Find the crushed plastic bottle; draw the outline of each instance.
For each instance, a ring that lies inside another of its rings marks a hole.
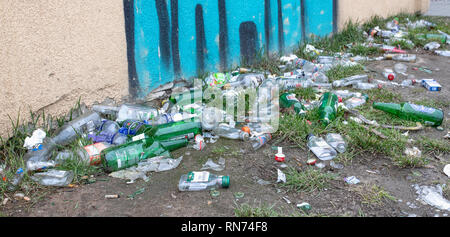
[[[323,138],[319,137],[317,137],[313,134],[309,134],[307,137],[307,145],[308,147],[320,160],[325,161],[331,160],[337,156],[337,154],[336,150],[327,143]]]
[[[219,176],[206,171],[201,172],[191,172],[187,174],[181,176],[180,180],[178,185],[179,191],[198,191],[215,189],[220,188],[228,188],[230,184],[230,176]]]
[[[441,46],[440,45],[438,42],[429,42],[431,43],[427,43],[424,47],[424,49],[429,51],[437,49]]]
[[[356,83],[361,82],[368,82],[368,75],[364,74],[360,74],[362,75],[357,75],[341,79],[342,80],[337,80],[332,82],[333,87],[343,87],[356,84]]]
[[[60,187],[69,185],[72,181],[74,177],[74,175],[73,171],[54,170],[50,170],[46,172],[36,173],[30,178],[34,181],[37,182],[42,185],[47,186],[60,186]]]
[[[400,63],[398,63],[394,65],[394,71],[397,73],[405,75],[407,71],[408,67],[407,65]]]
[[[265,80],[265,76],[262,74],[251,73],[249,74],[242,74],[237,77],[236,81],[230,82],[224,85],[223,88],[226,89],[241,87],[244,88],[256,88]]]
[[[443,51],[445,50],[436,50],[435,52],[436,54],[441,56],[450,57],[450,52],[449,50]]]
[[[348,109],[352,109],[360,106],[366,103],[368,99],[368,95],[366,94],[363,95],[359,97],[351,97],[350,99],[346,100],[344,104]]]
[[[337,151],[340,153],[344,153],[346,151],[347,145],[347,144],[341,135],[336,133],[330,133],[326,135],[326,142]]]
[[[193,118],[198,117],[198,115],[189,113],[182,112],[180,113],[165,113],[158,116],[154,118],[151,122],[152,125],[157,125],[166,124],[170,123],[175,122],[186,120]]]
[[[336,90],[332,92],[337,95],[337,96],[343,98],[341,99],[346,99],[352,97],[361,97],[362,95],[361,93],[357,92],[351,92],[347,90]]]
[[[365,90],[369,90],[377,88],[381,88],[381,84],[377,84],[365,83],[359,82],[355,84],[354,83],[353,88],[358,89]]]

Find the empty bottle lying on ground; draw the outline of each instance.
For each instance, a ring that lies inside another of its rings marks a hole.
[[[306,114],[306,110],[302,103],[297,99],[295,94],[293,93],[285,93],[280,96],[280,107],[283,108],[293,108],[294,112],[298,115],[302,115],[302,116]]]
[[[268,134],[265,134],[251,138],[252,143],[252,147],[255,151],[257,150],[263,146],[269,141],[273,138],[272,137],[270,133],[266,133]]]
[[[342,153],[346,151],[347,145],[345,141],[341,135],[336,133],[331,133],[327,134],[325,139],[328,144],[335,149],[340,153]]]
[[[219,125],[212,130],[214,134],[219,136],[222,137],[230,139],[248,141],[249,139],[249,134],[239,129],[224,125]]]
[[[333,87],[342,87],[349,86],[355,84],[359,82],[368,82],[368,75],[364,74],[360,75],[357,75],[341,79],[342,80],[337,80],[332,82]]]
[[[69,185],[72,181],[74,177],[74,175],[73,171],[54,170],[50,170],[46,172],[35,173],[31,178],[33,181],[37,182],[42,185],[47,186],[65,186]]]
[[[179,181],[178,187],[180,191],[197,191],[214,189],[221,188],[228,188],[230,184],[230,176],[219,176],[206,171],[201,172],[189,172],[188,174],[182,175]]]
[[[308,147],[320,160],[325,161],[331,160],[337,156],[337,154],[336,150],[327,143],[323,138],[315,136],[314,134],[309,134],[307,137],[307,145]]]
[[[101,119],[98,113],[94,112],[88,112],[60,127],[54,134],[58,134],[52,138],[46,137],[43,142],[43,145],[40,150],[30,150],[25,154],[24,158],[25,162],[31,161],[32,162],[44,161],[48,160],[52,153],[54,149],[58,146],[64,146],[69,144],[75,140],[79,136],[83,133],[83,129],[85,128],[88,123],[93,121],[99,123]]]
[[[321,122],[325,125],[327,125],[335,119],[337,114],[338,102],[338,96],[330,92],[327,92],[322,95],[321,99],[321,103],[319,107],[319,114]]]
[[[143,160],[160,155],[165,155],[171,157],[169,152],[188,145],[188,141],[186,138],[176,139],[178,140],[162,141],[157,141],[150,137],[121,145],[112,147],[102,150],[100,156],[105,168],[109,171],[115,171],[133,166]]]
[[[265,76],[262,74],[251,73],[249,74],[242,74],[237,77],[236,81],[230,82],[224,85],[223,89],[228,89],[240,87],[245,88],[256,88],[265,80]]]
[[[385,103],[373,102],[373,108],[395,115],[403,119],[421,122],[426,125],[433,126],[437,126],[441,125],[444,117],[443,111],[441,110],[428,107],[421,105],[406,103],[397,104],[393,103]]]
[[[124,104],[119,107],[114,106],[96,105],[93,106],[93,110],[101,114],[117,115],[116,122],[122,122],[129,119],[132,120],[148,121],[152,119],[157,116],[158,116],[159,112],[158,110],[154,108],[141,105],[128,104]]]

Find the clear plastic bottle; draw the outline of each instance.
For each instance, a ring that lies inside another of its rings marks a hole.
[[[437,42],[431,42],[427,44],[424,46],[425,51],[426,50],[431,50],[438,49],[440,46],[441,45]]]
[[[124,104],[119,107],[112,106],[96,105],[93,106],[93,110],[103,114],[117,115],[116,122],[121,122],[125,120],[137,120],[146,121],[150,120],[155,117],[159,114],[158,110],[154,108],[141,105],[128,104]]]
[[[262,147],[264,145],[269,141],[270,141],[272,137],[270,133],[266,133],[268,134],[265,134],[251,138],[252,144],[252,146],[255,151]]]
[[[153,119],[151,123],[154,125],[168,124],[169,123],[176,122],[193,118],[198,116],[197,114],[193,114],[182,112],[180,113],[168,113],[162,114]]]
[[[409,79],[402,81],[401,86],[414,86],[412,85],[416,84],[416,80],[414,79]]]
[[[222,137],[230,139],[248,141],[249,139],[249,135],[248,133],[236,128],[234,128],[232,127],[220,125],[213,129],[214,134],[219,136]]]
[[[368,90],[376,88],[380,88],[381,86],[380,84],[376,84],[366,83],[359,82],[355,84],[354,83],[353,88],[358,89],[364,90]]]
[[[328,133],[326,137],[326,142],[340,153],[346,152],[347,144],[341,135],[336,133]]]
[[[17,190],[20,185],[21,182],[24,176],[24,170],[21,168],[19,168],[16,172],[16,173],[12,181],[8,186],[8,191],[13,192]]]
[[[225,84],[224,87],[226,89],[239,87],[250,88],[256,88],[265,80],[265,76],[262,74],[251,73],[249,74],[242,74],[237,77],[236,81]]]
[[[345,99],[352,97],[361,97],[362,95],[361,93],[357,92],[351,92],[347,90],[335,90],[337,91],[333,91],[333,93],[342,98]]]
[[[368,95],[364,94],[363,96],[357,97],[353,97],[345,101],[345,105],[348,109],[352,109],[360,106],[366,103],[367,99],[368,99]]]
[[[392,60],[406,62],[415,62],[416,60],[416,55],[414,54],[397,54],[393,56],[392,55]]]
[[[436,50],[435,52],[436,54],[441,56],[450,57],[450,51],[448,50]]]
[[[394,70],[396,73],[405,74],[407,72],[408,66],[404,64],[400,63],[398,63],[394,65]]]
[[[320,137],[316,137],[315,135],[311,134],[310,133],[307,137],[307,145],[309,148],[320,160],[325,161],[331,160],[337,156],[337,154],[336,150],[327,143],[324,139]]]
[[[117,132],[113,133],[103,131],[98,134],[89,134],[88,137],[89,138],[93,140],[93,142],[106,142],[110,144],[119,145],[123,144],[127,142],[128,138],[125,134]]]
[[[329,81],[328,77],[323,73],[321,72],[314,72],[316,73],[308,74],[306,77],[312,80],[313,82],[318,83],[328,83]]]
[[[288,90],[288,91],[297,89],[298,88],[308,88],[313,86],[315,84],[314,83],[311,79],[307,79],[289,78],[278,78],[277,81],[278,84],[282,90]]]
[[[69,185],[72,181],[74,177],[74,175],[73,171],[52,170],[48,170],[50,171],[39,173],[35,173],[31,178],[31,179],[40,184],[46,186],[65,186]]]
[[[99,114],[95,112],[88,112],[90,113],[86,113],[79,117],[71,121],[64,125],[55,132],[56,136],[51,139],[57,144],[63,146],[70,144],[73,141],[80,135],[81,135],[89,122],[91,121],[95,123],[100,123],[101,119]]]
[[[191,172],[187,174],[181,176],[180,180],[178,185],[179,191],[198,191],[214,189],[221,188],[228,188],[230,184],[230,176],[219,176],[206,171],[201,172]]]
[[[333,87],[343,87],[355,84],[359,82],[368,82],[368,75],[364,74],[360,74],[362,75],[357,75],[341,79],[342,80],[337,80],[332,82]]]
[[[383,72],[383,76],[387,79],[391,81],[395,79],[396,77],[396,75],[392,69],[386,68],[385,68]]]
[[[57,165],[57,162],[52,160],[48,161],[32,161],[32,160],[27,162],[27,170],[30,171],[34,171],[43,170],[54,167]]]
[[[119,131],[120,127],[120,126],[117,122],[109,120],[102,120],[102,122],[97,126],[97,130],[100,131],[108,132],[109,133],[115,133]]]

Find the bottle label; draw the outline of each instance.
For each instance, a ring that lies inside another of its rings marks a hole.
[[[123,126],[122,129],[118,132],[120,132],[126,135],[136,135],[137,131],[141,128],[140,127],[144,125],[145,124],[139,121],[126,121]]]
[[[190,172],[188,175],[187,181],[193,183],[208,182],[209,180],[210,173],[206,171],[202,172]]]
[[[433,108],[428,107],[421,105],[410,104],[410,105],[415,111],[425,113],[431,114],[435,112],[436,110]]]
[[[100,143],[94,143],[96,144],[85,146],[84,148],[88,154],[89,155],[90,165],[98,165],[101,163],[101,159],[100,155],[101,151],[107,148],[108,147],[104,145],[106,144]]]
[[[132,142],[145,139],[145,135],[143,132],[142,134],[132,137],[132,141],[134,141]]]
[[[286,97],[286,99],[292,101],[299,102],[299,101],[296,97],[296,95],[292,93],[293,94],[288,94]]]

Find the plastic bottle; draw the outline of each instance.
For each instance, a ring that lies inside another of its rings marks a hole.
[[[442,43],[445,44],[447,40],[447,37],[445,35],[441,34],[418,34],[415,36],[419,39],[424,40],[434,40]]]
[[[224,85],[224,89],[237,88],[235,87],[252,88],[256,88],[265,80],[265,76],[262,74],[250,73],[252,74],[242,74],[238,76],[236,81],[228,83]]]
[[[322,72],[314,72],[316,73],[308,74],[307,74],[306,78],[311,79],[313,82],[318,83],[328,83],[329,81],[328,77]]]
[[[16,172],[16,173],[12,181],[8,186],[8,191],[13,192],[17,190],[25,174],[23,169],[21,168],[19,168]]]
[[[262,147],[264,145],[269,141],[270,141],[272,137],[270,133],[266,133],[268,134],[265,134],[251,138],[252,144],[252,146],[255,151]]]
[[[222,137],[230,139],[248,141],[249,139],[249,134],[239,129],[227,126],[220,125],[213,129],[214,134],[219,136]]]
[[[319,107],[319,115],[321,122],[325,125],[327,125],[336,118],[338,103],[338,96],[330,92],[327,92],[322,95],[321,99],[321,103]]]
[[[333,81],[333,84],[332,82],[333,87],[343,87],[355,84],[359,82],[368,82],[368,75],[364,74],[360,74],[362,75],[355,75],[350,77],[344,78],[340,80]]]
[[[337,96],[342,98],[345,99],[352,97],[361,97],[362,95],[361,93],[357,92],[351,92],[347,90],[337,90],[332,92],[337,95]]]
[[[380,84],[376,84],[366,83],[359,82],[355,84],[354,83],[353,88],[358,89],[364,90],[368,90],[376,88],[381,88],[381,85]]]
[[[383,76],[387,79],[391,81],[395,79],[396,77],[396,75],[392,69],[386,68],[385,68],[383,72]]]
[[[358,97],[353,97],[345,101],[345,105],[348,109],[352,109],[360,106],[366,103],[368,99],[368,95],[366,94],[362,95],[364,96]]]
[[[143,122],[135,120],[126,120],[122,123],[122,127],[119,129],[119,133],[121,133],[125,135],[135,135],[145,133],[145,131],[146,131],[152,128],[152,126]]]
[[[341,135],[336,133],[329,133],[328,135],[327,133],[326,139],[325,139],[327,143],[337,151],[340,153],[344,153],[346,151],[347,145],[345,141]]]
[[[424,106],[407,103],[396,104],[392,103],[381,103],[375,102],[373,104],[373,108],[392,114],[404,119],[409,120],[422,122],[426,125],[435,126],[441,125],[444,117],[442,109],[440,110]]]
[[[96,105],[93,106],[93,110],[98,112],[102,114],[108,114],[117,115],[116,122],[122,122],[125,120],[142,120],[140,121],[150,120],[158,115],[158,110],[154,108],[141,105],[128,104],[124,104],[119,107],[112,106]]]
[[[411,86],[415,84],[416,84],[416,80],[412,79],[409,79],[402,81],[401,86]]]
[[[27,170],[28,172],[33,171],[38,171],[43,170],[54,167],[57,165],[57,162],[52,160],[48,161],[34,161],[30,160],[28,161],[27,162]]]
[[[28,150],[24,157],[24,161],[28,164],[29,160],[31,164],[37,162],[47,161],[50,157],[53,151],[56,149],[57,145],[53,140],[52,138],[46,137],[43,141],[41,149],[35,151],[33,150]],[[30,168],[32,167],[27,167],[27,171],[29,168],[32,169]]]
[[[63,146],[67,145],[76,139],[78,135],[81,135],[84,129],[89,121],[93,121],[94,123],[98,123],[102,120],[101,119],[98,113],[94,112],[88,112],[90,113],[86,113],[79,117],[71,121],[64,125],[56,131],[55,132],[56,136],[51,139],[57,144]]]
[[[336,150],[327,143],[323,138],[319,137],[317,137],[313,134],[309,134],[307,137],[307,145],[308,147],[320,160],[325,161],[331,160],[337,156],[337,154]]]
[[[230,176],[219,176],[206,171],[202,172],[191,172],[187,174],[181,176],[178,186],[180,191],[197,191],[213,189],[222,188],[228,188],[230,184]]]
[[[297,99],[295,94],[291,93],[285,93],[280,96],[280,107],[283,108],[289,108],[293,107],[296,114],[300,115],[304,115],[306,110],[301,102]]]
[[[311,79],[307,79],[287,78],[280,78],[276,81],[280,88],[281,90],[285,90],[289,91],[294,90],[298,88],[308,88],[313,86],[315,84],[314,83]]]
[[[425,50],[431,50],[438,49],[440,46],[441,45],[437,42],[429,42],[431,43],[427,43],[424,47]]]
[[[33,180],[44,186],[65,186],[69,185],[72,181],[74,177],[74,175],[73,171],[54,170],[50,170],[46,172],[36,173],[30,178]]]
[[[435,52],[436,54],[441,56],[450,57],[450,51],[448,50],[444,51],[446,50],[436,50]]]
[[[172,94],[169,100],[174,104],[178,106],[184,106],[195,103],[201,103],[203,100],[203,94],[202,90],[198,89],[191,89],[191,90],[184,92],[176,94]]]
[[[104,142],[115,145],[119,145],[123,144],[127,142],[128,138],[125,134],[117,132],[115,133],[111,133],[103,131],[96,135],[93,135],[91,134],[87,136],[94,141],[93,142],[97,143],[100,142]]]

